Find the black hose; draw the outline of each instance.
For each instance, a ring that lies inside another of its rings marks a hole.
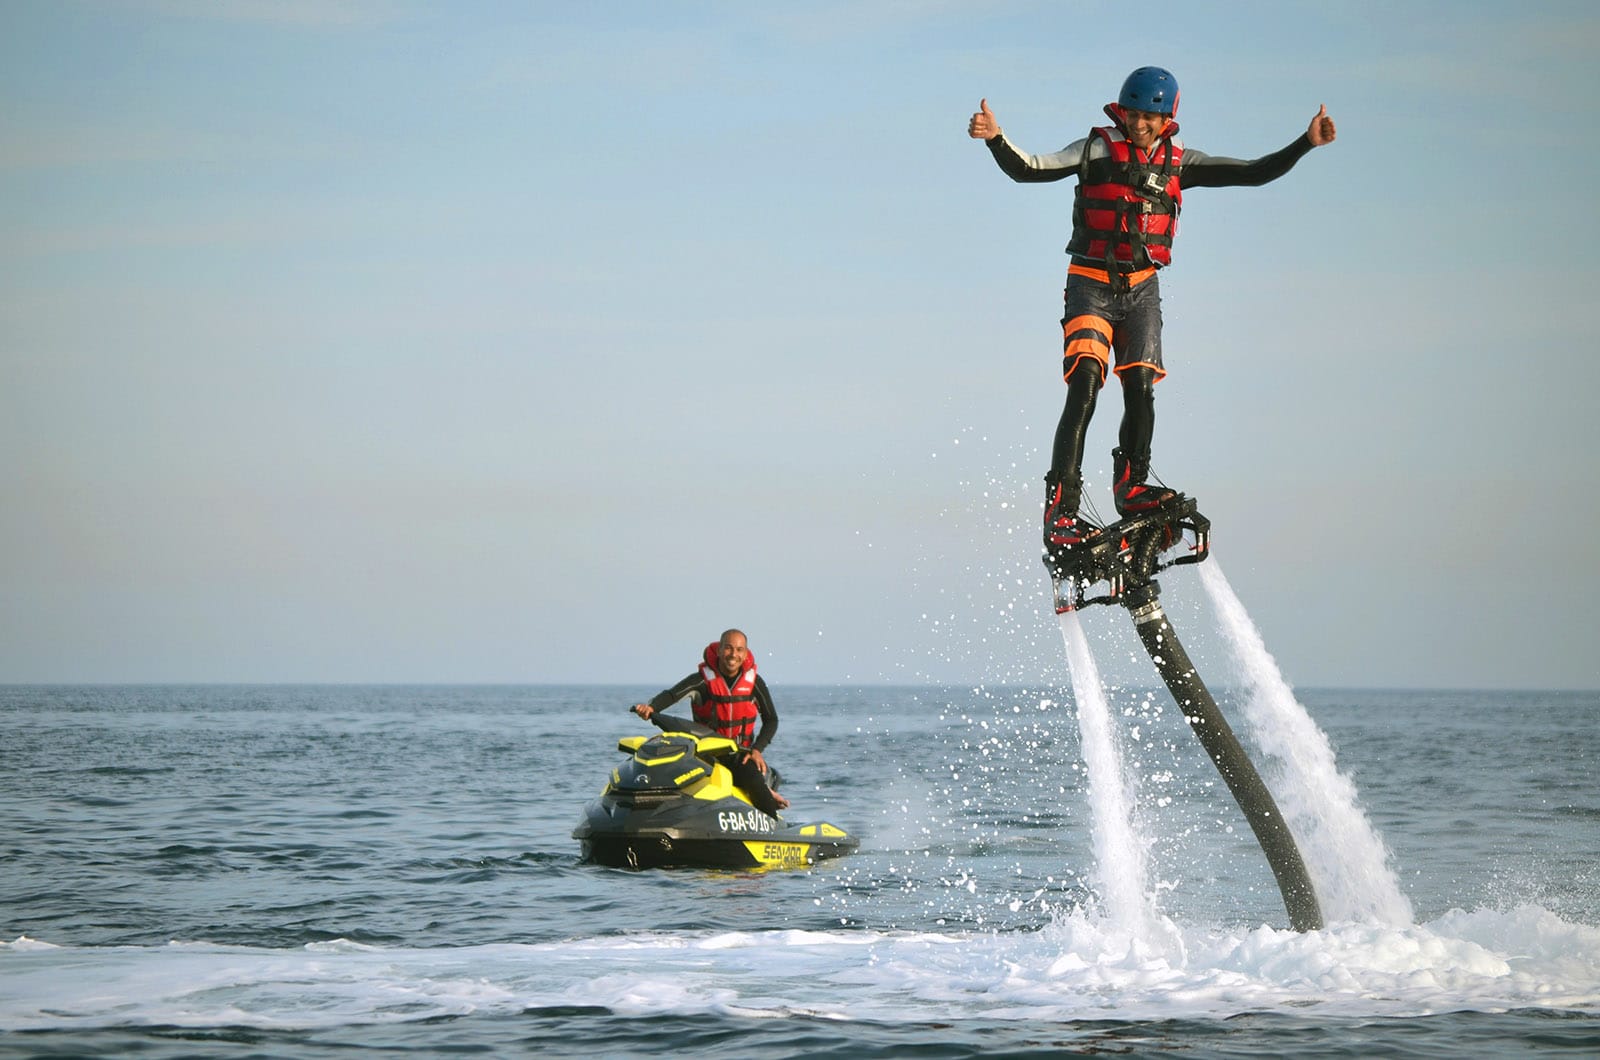
[[[1155,596],[1156,584],[1150,581],[1147,592],[1130,593],[1126,603],[1143,644],[1192,729],[1218,769],[1260,843],[1279,886],[1293,930],[1302,932],[1322,929],[1324,923],[1316,893],[1291,832],[1270,793],[1183,648]]]

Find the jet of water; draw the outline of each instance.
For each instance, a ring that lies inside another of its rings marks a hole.
[[[1109,921],[1131,934],[1134,945],[1147,951],[1168,952],[1182,944],[1173,925],[1158,914],[1147,878],[1147,842],[1138,832],[1133,819],[1133,795],[1131,785],[1123,770],[1107,697],[1077,612],[1066,612],[1059,616],[1070,669],[1082,751],[1088,776],[1097,882]]]
[[[1390,852],[1361,809],[1354,783],[1339,771],[1330,741],[1298,701],[1214,557],[1199,567],[1202,586],[1219,616],[1222,633],[1243,682],[1245,723],[1252,738],[1277,766],[1272,788],[1277,802],[1296,837],[1326,918],[1330,921],[1363,921],[1396,927],[1409,926],[1414,913],[1390,864]]]

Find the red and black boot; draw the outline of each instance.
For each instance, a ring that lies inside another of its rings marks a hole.
[[[1043,540],[1046,550],[1052,552],[1078,545],[1098,528],[1077,513],[1081,502],[1082,479],[1079,473],[1062,474],[1053,470],[1045,476],[1047,491],[1044,516]]]
[[[1149,474],[1150,458],[1148,452],[1137,456],[1128,456],[1120,447],[1113,450],[1114,472],[1113,476],[1115,505],[1120,516],[1125,517],[1150,511],[1169,498],[1175,495],[1173,491],[1162,486],[1152,486],[1145,484]]]

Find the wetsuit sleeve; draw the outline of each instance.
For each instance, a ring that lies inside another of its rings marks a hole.
[[[755,697],[760,715],[760,727],[753,743],[754,750],[764,751],[778,730],[778,716],[769,690],[762,676],[757,673],[754,690]]]
[[[1036,183],[1057,181],[1078,175],[1084,154],[1085,140],[1081,139],[1052,154],[1042,155],[1027,154],[1008,142],[1003,132],[985,141],[998,166],[1013,180],[1020,183]]]
[[[648,702],[654,712],[659,712],[698,690],[704,692],[705,682],[698,670],[686,677],[670,688],[659,693]]]
[[[1249,161],[1220,156],[1212,156],[1186,147],[1180,172],[1180,186],[1185,189],[1201,187],[1259,186],[1283,176],[1303,157],[1312,150],[1314,145],[1303,134],[1285,148],[1263,157]]]

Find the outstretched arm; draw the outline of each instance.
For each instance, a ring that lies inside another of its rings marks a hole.
[[[1076,174],[1083,157],[1084,141],[1080,140],[1055,154],[1040,156],[1026,154],[1007,141],[995,116],[984,99],[980,101],[980,110],[969,119],[968,134],[971,138],[984,140],[996,162],[1006,174],[1019,183],[1034,183],[1058,181]]]
[[[1303,157],[1316,147],[1333,142],[1337,133],[1333,120],[1327,115],[1325,106],[1321,106],[1304,134],[1279,151],[1253,160],[1208,155],[1197,150],[1185,149],[1179,183],[1183,188],[1206,187],[1259,186],[1283,176]]]

